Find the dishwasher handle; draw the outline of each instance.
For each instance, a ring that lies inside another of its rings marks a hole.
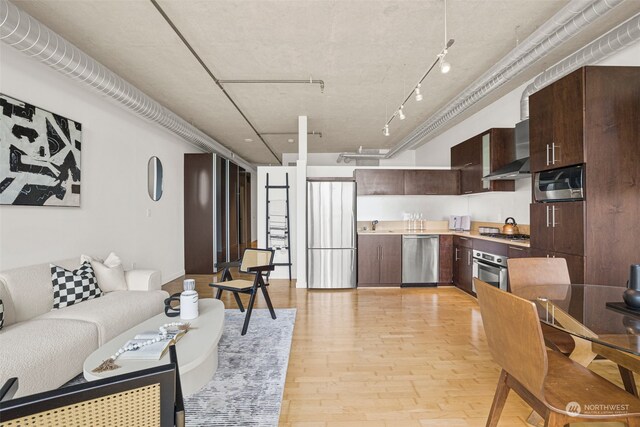
[[[403,239],[436,239],[440,237],[437,235],[403,235]]]

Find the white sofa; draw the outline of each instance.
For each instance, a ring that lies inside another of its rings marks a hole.
[[[50,263],[46,263],[0,272],[0,297],[4,305],[4,326],[0,333],[0,387],[8,378],[18,377],[20,386],[16,396],[27,395],[59,387],[82,372],[83,362],[98,347],[126,330],[163,311],[163,300],[169,296],[162,290],[160,272],[151,270],[133,270],[125,272],[128,290],[104,293],[101,297],[79,303],[60,309],[52,310],[53,302]],[[80,265],[80,257],[51,263],[69,269],[77,269]]]

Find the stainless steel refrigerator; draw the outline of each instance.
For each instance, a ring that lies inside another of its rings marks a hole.
[[[321,289],[348,288],[355,288],[357,283],[356,214],[356,183],[352,181],[323,181],[309,180],[307,184],[307,280],[308,288]]]

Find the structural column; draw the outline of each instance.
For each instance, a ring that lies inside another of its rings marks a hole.
[[[296,276],[297,280],[296,285],[297,288],[307,288],[306,277],[306,191],[307,167],[307,116],[298,116],[298,160],[296,164],[296,217],[297,221],[296,232]]]

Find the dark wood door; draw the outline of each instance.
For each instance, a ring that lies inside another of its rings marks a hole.
[[[381,248],[380,255],[380,284],[391,286],[400,286],[402,279],[401,273],[402,267],[402,235],[392,235],[390,236],[378,236]]]
[[[454,260],[453,251],[453,236],[449,235],[439,235],[439,283],[444,284],[450,284],[453,280],[453,264]]]
[[[550,164],[550,148],[553,138],[553,85],[544,88],[530,96],[529,101],[529,107],[530,115],[529,119],[530,141],[530,167],[532,172],[537,172],[551,168]]]
[[[459,182],[461,173],[457,170],[404,170],[404,195],[455,195],[460,194]]]
[[[532,203],[530,206],[530,225],[531,247],[537,249],[544,251],[554,251],[554,231],[551,225],[551,204],[541,203]]]
[[[374,170],[368,169],[357,169],[355,172],[355,177],[357,184],[357,195],[404,195],[404,170],[390,170],[378,169]]]
[[[185,273],[190,274],[212,274],[214,270],[214,254],[213,249],[214,221],[213,198],[214,192],[212,188],[214,180],[214,159],[212,154],[184,154],[184,251]]]
[[[461,246],[453,244],[453,257],[452,274],[452,278],[453,284],[459,287],[462,266],[461,268],[461,256],[460,249],[461,251]]]
[[[553,137],[551,149],[549,169],[584,163],[584,157],[583,131],[584,125],[584,69],[580,69],[553,83]]]
[[[515,159],[514,132],[514,128],[491,128],[489,134],[489,159],[487,160],[489,164],[489,172],[494,172],[499,169],[514,161]],[[488,189],[483,187],[483,191],[515,191],[515,180],[495,180],[488,183]],[[483,145],[483,165],[485,161],[484,157],[485,151]],[[483,169],[483,176],[485,174]]]
[[[584,202],[566,202],[562,203],[556,203],[548,204],[551,212],[551,226],[553,230],[553,251],[582,256],[584,255],[584,226],[585,222],[584,213]]]
[[[240,237],[239,234],[239,189],[238,180],[239,166],[229,161],[229,186],[228,190],[229,210],[229,216],[228,220],[229,228],[229,257],[230,261],[234,261],[240,259],[239,244]]]
[[[377,285],[380,281],[380,243],[377,235],[358,235],[358,285]]]

